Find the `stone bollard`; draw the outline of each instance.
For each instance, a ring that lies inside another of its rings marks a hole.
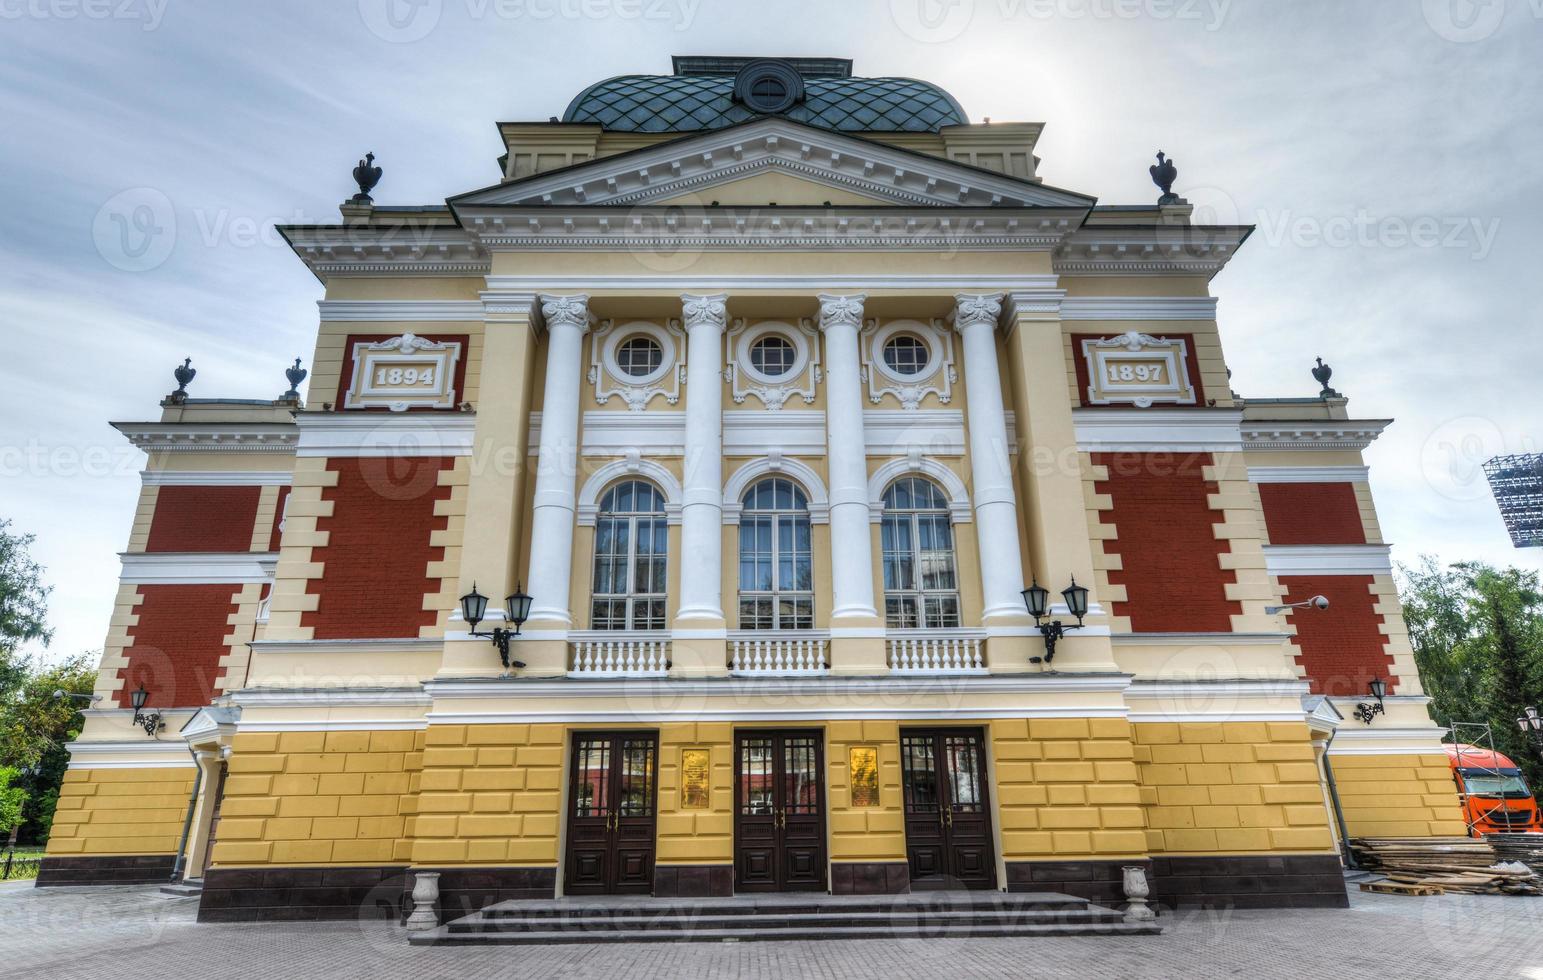
[[[1157,918],[1156,912],[1149,906],[1148,900],[1150,889],[1145,868],[1141,866],[1124,866],[1123,870],[1123,888],[1129,903],[1125,915],[1125,922],[1136,923],[1150,922]]]
[[[416,876],[411,895],[415,907],[405,923],[408,931],[424,931],[436,928],[439,924],[436,907],[439,896],[439,872],[418,872]]]

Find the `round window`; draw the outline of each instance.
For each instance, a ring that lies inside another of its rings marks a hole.
[[[745,64],[735,78],[734,98],[755,112],[769,114],[785,112],[804,98],[803,79],[797,68],[787,61],[776,59],[758,59]]]
[[[921,374],[929,365],[931,358],[930,346],[917,337],[907,334],[899,334],[890,339],[884,346],[883,357],[886,365],[897,374],[909,377]]]
[[[755,342],[750,349],[750,359],[753,366],[759,373],[769,378],[781,378],[792,372],[797,359],[797,350],[786,338],[776,335],[769,335]]]
[[[654,339],[644,336],[636,336],[628,339],[616,349],[616,360],[618,368],[626,375],[636,378],[646,377],[657,371],[661,364],[663,355],[662,348]]]

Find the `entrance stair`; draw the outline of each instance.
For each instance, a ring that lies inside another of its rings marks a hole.
[[[429,930],[409,934],[411,944],[514,945],[650,942],[705,942],[1014,937],[1154,935],[1162,930],[1155,922],[1127,923],[1121,913],[1068,895],[1052,893],[928,892],[893,896],[844,896],[784,894],[691,899],[660,899],[632,896],[506,901]]]

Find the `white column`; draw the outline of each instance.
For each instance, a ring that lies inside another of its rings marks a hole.
[[[684,324],[688,335],[686,384],[687,392],[683,493],[680,604],[676,619],[707,621],[721,626],[724,616],[722,605],[722,404],[721,344],[726,322],[726,295],[682,295]]]
[[[1001,617],[1026,618],[1021,592],[1024,587],[1016,501],[1012,481],[1010,457],[995,332],[1002,310],[1003,294],[957,294],[953,322],[963,339],[973,496],[984,599],[983,620]]]
[[[827,428],[832,567],[834,600],[833,619],[877,618],[874,602],[870,510],[868,496],[859,339],[865,294],[848,295],[820,295],[820,329],[825,335]]]
[[[533,599],[530,620],[549,627],[571,625],[569,603],[575,511],[577,450],[583,338],[591,323],[587,294],[561,296],[541,295],[541,307],[548,334],[544,392],[531,535],[528,587]]]

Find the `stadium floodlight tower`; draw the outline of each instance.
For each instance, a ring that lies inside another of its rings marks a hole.
[[[1517,548],[1543,547],[1543,454],[1533,454],[1498,456],[1486,462],[1484,469],[1508,532]]]

